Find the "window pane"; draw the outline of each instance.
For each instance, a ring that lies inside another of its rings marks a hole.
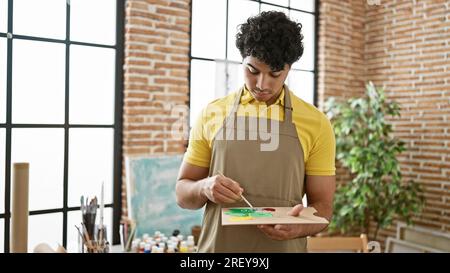
[[[225,59],[226,33],[226,0],[217,0],[213,1],[209,0],[194,0],[192,8],[192,56],[199,57],[217,59]]]
[[[284,8],[276,6],[264,4],[261,4],[261,12],[266,11],[279,11],[284,12],[287,16],[289,13],[287,8]]]
[[[6,121],[6,92],[7,66],[7,40],[4,38],[0,38],[0,123],[5,123]]]
[[[290,7],[293,8],[306,11],[314,12],[315,10],[315,0],[290,0]]]
[[[0,213],[4,213],[5,191],[4,192],[5,182],[5,157],[6,137],[6,131],[4,128],[0,128]]]
[[[70,48],[70,110],[70,123],[85,124],[114,124],[114,93],[115,82],[114,78],[115,72],[115,50],[111,49],[72,45]]]
[[[80,195],[89,196],[100,194],[102,181],[104,181],[105,203],[112,203],[113,169],[113,129],[108,128],[82,129],[75,128],[69,130],[69,175],[68,179],[69,185],[69,206],[80,206]]]
[[[228,67],[228,85],[227,94],[239,91],[240,88],[244,86],[244,78],[243,65],[241,64],[229,64]]]
[[[291,91],[296,95],[307,102],[313,105],[314,99],[314,73],[310,72],[299,71],[291,70],[288,77],[288,86]]]
[[[291,9],[291,19],[302,24],[302,33],[304,37],[303,41],[304,49],[303,55],[298,62],[293,64],[293,68],[297,68],[307,70],[314,70],[314,58],[315,50],[314,45],[315,39],[314,26],[314,22],[315,18],[313,15],[301,12],[293,11]]]
[[[232,1],[229,1],[228,39],[228,59],[236,61],[242,61],[242,58],[235,44],[236,38],[236,34],[238,30],[238,25],[246,22],[247,18],[251,16],[257,15],[259,12],[259,4],[256,2],[244,0],[236,0]]]
[[[28,251],[31,253],[36,246],[41,243],[45,243],[49,244],[51,248],[56,249],[58,245],[62,245],[62,231],[63,217],[62,213],[49,213],[51,214],[34,215],[29,217],[28,230]]]
[[[0,32],[6,33],[7,32],[7,28],[8,10],[8,0],[0,0]]]
[[[61,208],[63,204],[63,185],[64,151],[64,129],[19,129],[12,129],[12,146],[11,169],[14,163],[19,162],[30,162],[29,185],[29,210],[35,210]]]
[[[66,0],[14,0],[13,13],[13,30],[14,34],[34,36],[61,39],[65,39],[66,19]]]
[[[79,252],[78,245],[78,232],[74,225],[81,227],[82,218],[81,213],[78,209],[77,211],[72,211],[68,212],[67,240],[67,249],[69,253],[75,253]],[[104,213],[104,221],[103,223],[107,230],[107,237],[111,247],[112,245],[112,230],[113,208],[105,208]],[[100,212],[101,211],[97,210],[96,222],[97,226],[100,222],[99,216]],[[97,198],[99,198],[100,194],[98,191]]]
[[[64,100],[65,78],[65,45],[53,43],[21,40],[14,40],[13,61],[13,77],[12,122],[17,123],[64,123]]]
[[[282,6],[286,6],[287,7],[289,3],[289,0],[262,0],[262,2],[271,3]]]
[[[190,124],[192,127],[200,114],[202,109],[210,102],[215,98],[216,71],[216,67],[215,62],[211,61],[192,60],[191,65],[191,72],[190,99],[191,97],[190,106]]]
[[[116,41],[116,0],[71,0],[70,35],[70,39],[73,41],[79,41],[102,44],[115,45]]]

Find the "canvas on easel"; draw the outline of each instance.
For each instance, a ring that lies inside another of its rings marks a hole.
[[[255,225],[268,224],[272,225],[277,224],[328,224],[328,219],[314,215],[318,211],[312,207],[306,207],[302,209],[299,216],[291,216],[287,214],[293,207],[256,207],[253,209],[247,207],[245,208],[222,208],[222,226],[239,225]]]
[[[182,154],[172,156],[134,157],[126,157],[126,163],[128,210],[128,217],[136,223],[136,237],[140,237],[145,233],[151,233],[158,231],[167,234],[171,234],[177,228],[182,234],[189,235],[193,226],[201,225],[203,210],[189,210],[180,208],[176,202],[175,189],[178,172],[183,158]]]

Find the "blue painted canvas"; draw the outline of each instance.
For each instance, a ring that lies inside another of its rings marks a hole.
[[[128,206],[129,216],[137,223],[137,236],[139,237],[146,233],[153,234],[157,230],[169,235],[176,229],[180,230],[181,234],[186,235],[191,234],[191,228],[195,225],[201,225],[203,210],[188,210],[180,208],[177,204],[175,192],[176,180],[183,156],[170,156],[146,158],[127,158],[127,184]]]

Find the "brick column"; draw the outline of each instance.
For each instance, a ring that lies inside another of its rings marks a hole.
[[[187,118],[189,82],[190,20],[190,0],[128,0],[126,4],[125,59],[125,70],[123,142],[123,156],[139,156],[177,154],[185,153],[186,141],[170,133],[175,122],[187,124],[187,120],[180,119],[178,114],[181,110]],[[127,215],[126,202],[125,169],[123,167],[123,215]]]
[[[319,39],[318,44],[319,48],[318,57],[318,104],[321,109],[324,102],[328,97],[347,98],[362,95],[364,91],[365,72],[364,59],[364,28],[365,6],[363,0],[348,0],[344,1],[330,0],[321,0],[319,10]]]
[[[358,0],[339,1],[333,0],[324,0],[320,2],[319,13],[319,39],[318,44],[319,48],[318,57],[318,104],[320,109],[322,109],[327,98],[332,97],[339,99],[345,99],[356,96],[360,96],[364,94],[365,69],[364,62],[364,22],[365,10],[364,1]],[[337,161],[337,166],[336,175],[338,184],[345,183],[352,179],[348,171],[340,166]]]

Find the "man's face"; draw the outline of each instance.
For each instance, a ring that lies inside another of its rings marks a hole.
[[[251,56],[247,56],[243,61],[245,83],[247,88],[256,100],[262,102],[266,102],[267,106],[273,104],[277,99],[280,93],[284,83],[290,70],[289,64],[285,64],[284,70],[276,71],[271,70],[270,66],[260,61],[256,58]]]

